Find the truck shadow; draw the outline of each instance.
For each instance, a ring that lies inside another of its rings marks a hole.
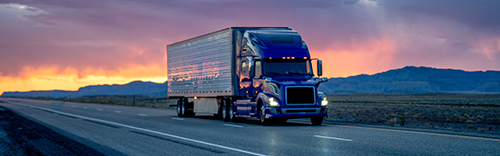
[[[315,126],[317,125],[313,125],[304,121],[300,121],[292,120],[285,123],[280,123],[278,122],[267,125],[262,125],[260,122],[260,120],[254,119],[250,119],[238,118],[234,121],[230,122],[225,122],[218,118],[214,116],[197,116],[193,117],[183,117],[186,118],[194,118],[208,120],[216,120],[226,124],[236,123],[247,124],[257,125],[266,126]]]

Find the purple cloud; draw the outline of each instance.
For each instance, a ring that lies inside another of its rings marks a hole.
[[[340,1],[234,1],[230,0],[208,1],[164,1],[160,0],[140,1],[52,1],[17,0],[0,2],[0,20],[4,21],[0,26],[0,76],[16,77],[26,67],[57,67],[62,70],[66,68],[73,68],[78,70],[93,69],[115,70],[133,65],[163,65],[164,59],[165,45],[174,42],[232,26],[288,26],[298,31],[309,45],[314,56],[320,58],[328,53],[362,50],[368,54],[384,54],[383,57],[392,57],[391,62],[387,62],[388,66],[377,67],[379,71],[410,65],[457,68],[472,70],[500,69],[500,20],[500,1],[438,1],[434,2],[418,1],[352,0]],[[393,49],[376,49],[381,41]],[[345,58],[353,60],[357,58]]]

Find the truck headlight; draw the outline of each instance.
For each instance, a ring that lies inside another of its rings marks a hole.
[[[321,102],[321,106],[327,106],[328,104],[327,98],[325,97],[324,96]]]
[[[279,103],[272,97],[270,98],[269,99],[269,105],[272,107],[278,107],[279,105]]]

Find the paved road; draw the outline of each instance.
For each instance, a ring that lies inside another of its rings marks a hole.
[[[312,126],[308,121],[294,120],[279,126],[263,126],[252,120],[230,123],[214,119],[210,114],[197,116],[192,118],[180,118],[176,116],[176,110],[79,103],[70,102],[9,99],[4,99],[8,103],[0,103],[3,106],[27,118],[40,123],[63,135],[73,139],[107,155],[498,155],[500,151],[500,139],[496,139],[432,133],[414,132],[410,131],[329,124],[325,124],[321,126]]]

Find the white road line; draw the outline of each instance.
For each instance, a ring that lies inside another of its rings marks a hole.
[[[239,128],[243,128],[243,126],[236,125],[228,124],[223,124],[224,126],[235,127]]]
[[[180,118],[171,118],[174,120],[181,120],[181,121],[186,119]]]
[[[87,109],[87,107],[83,107],[83,109]]]
[[[121,111],[113,111],[116,113],[121,113]]]
[[[74,108],[76,107],[74,106],[70,106]]]
[[[140,116],[147,116],[147,114],[137,114]]]
[[[344,141],[354,141],[350,139],[339,138],[335,137],[331,137],[318,135],[312,135],[315,137],[329,139],[339,140]]]
[[[78,118],[95,121],[119,126],[137,130],[156,134],[174,138],[178,139],[197,143],[206,145],[225,149],[243,153],[259,156],[266,156],[266,155],[248,151],[240,149],[230,147],[216,144],[198,140],[188,138],[170,134],[156,131],[137,127],[132,126],[114,122],[109,121],[105,120],[97,119],[83,116],[67,113],[54,110],[42,107],[33,106],[20,103],[8,102],[10,103],[28,107],[41,109],[64,115],[71,116]]]
[[[102,111],[102,109],[98,108],[95,110]]]

